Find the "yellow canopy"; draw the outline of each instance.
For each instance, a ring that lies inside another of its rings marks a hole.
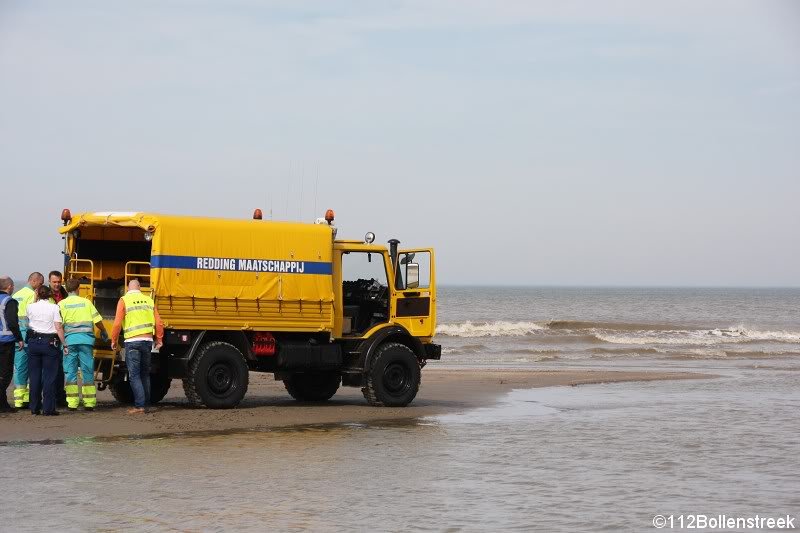
[[[137,227],[153,233],[151,256],[151,280],[156,296],[229,299],[244,299],[331,302],[333,298],[332,275],[333,233],[330,225],[316,224],[161,215],[149,213],[104,213],[81,213],[59,231],[65,233],[77,228],[88,226]]]

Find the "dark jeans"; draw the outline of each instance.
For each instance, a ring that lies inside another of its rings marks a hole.
[[[30,409],[32,413],[42,411],[46,414],[56,412],[56,390],[55,390],[61,352],[60,350],[45,340],[37,339],[30,339],[27,349],[29,361],[30,397]]]
[[[150,374],[152,341],[137,341],[133,342],[125,343],[125,357],[129,380],[130,385],[134,396],[134,406],[138,408],[143,408],[150,404]]]
[[[14,353],[16,342],[12,342],[10,343],[0,343],[0,408],[7,408],[9,405],[6,394],[6,391],[11,382],[13,375]]]
[[[63,346],[60,350],[59,363],[56,380],[55,390],[57,405],[61,407],[66,407],[65,374],[63,367]]]

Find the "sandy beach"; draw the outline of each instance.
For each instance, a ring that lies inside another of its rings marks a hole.
[[[419,395],[407,408],[375,408],[367,405],[358,388],[342,387],[332,400],[319,404],[295,402],[286,392],[281,382],[273,380],[270,374],[251,373],[248,394],[238,408],[231,410],[195,409],[188,406],[179,380],[174,380],[168,396],[149,413],[142,415],[131,415],[113,399],[109,391],[98,392],[98,409],[92,413],[79,411],[72,414],[61,408],[62,416],[49,418],[33,416],[27,411],[0,415],[0,442],[48,441],[79,437],[141,436],[190,432],[198,433],[320,424],[361,423],[405,419],[464,410],[491,405],[505,393],[513,389],[617,382],[711,378],[706,374],[681,372],[579,371],[564,370],[552,371],[433,369],[425,369]]]

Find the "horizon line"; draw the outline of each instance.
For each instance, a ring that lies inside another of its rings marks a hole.
[[[506,284],[490,284],[482,283],[478,284],[460,283],[439,283],[437,287],[462,287],[485,288],[597,288],[620,289],[652,289],[656,288],[673,289],[800,289],[800,285],[713,285],[703,284],[693,285],[665,284],[661,285],[657,284],[632,284],[628,285],[616,284]]]

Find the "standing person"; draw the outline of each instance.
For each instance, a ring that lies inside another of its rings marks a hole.
[[[49,285],[52,291],[50,302],[57,304],[68,296],[67,292],[63,286],[63,276],[61,271],[49,271],[48,277]],[[65,407],[67,404],[65,389],[65,376],[63,362],[63,352],[62,356],[59,360],[59,364],[56,382],[56,400],[59,407]]]
[[[65,341],[59,306],[48,301],[53,296],[50,287],[42,286],[37,289],[37,301],[27,306],[28,328],[28,346],[30,381],[30,410],[33,415],[57,416],[55,390],[57,374],[61,355],[61,347]],[[69,354],[69,348],[64,345],[64,352]]]
[[[17,346],[14,358],[14,380],[15,384],[14,395],[14,407],[19,408],[26,408],[29,403],[29,379],[28,354],[24,343],[22,347]],[[44,276],[38,272],[32,272],[28,278],[28,286],[22,288],[11,296],[18,302],[18,319],[23,342],[27,343],[26,336],[28,327],[27,306],[35,301],[37,289],[44,284]]]
[[[24,345],[19,325],[18,312],[18,302],[10,296],[14,291],[14,284],[10,277],[4,276],[0,278],[0,412],[12,412],[16,410],[9,405],[6,394],[7,389],[11,382],[13,373],[15,345],[22,349]]]
[[[51,302],[57,304],[69,295],[63,286],[63,274],[59,271],[50,271],[48,277],[49,285],[52,291]]]
[[[139,280],[131,280],[127,292],[118,303],[115,319],[111,335],[111,350],[116,350],[120,332],[124,333],[125,357],[130,384],[134,397],[134,407],[127,411],[132,414],[143,414],[150,401],[150,366],[152,349],[159,349],[163,343],[163,325],[152,299],[141,292]]]
[[[78,381],[78,370],[80,366],[82,386],[80,391],[83,399],[84,410],[91,411],[96,407],[96,388],[94,384],[94,366],[93,351],[95,339],[94,334],[94,324],[100,329],[102,340],[108,340],[108,335],[100,315],[91,301],[77,295],[81,283],[77,279],[71,278],[66,283],[67,297],[59,302],[66,342],[65,346],[69,347],[69,353],[65,353],[63,365],[65,372],[65,387],[67,408],[72,411],[76,411],[80,403]]]

